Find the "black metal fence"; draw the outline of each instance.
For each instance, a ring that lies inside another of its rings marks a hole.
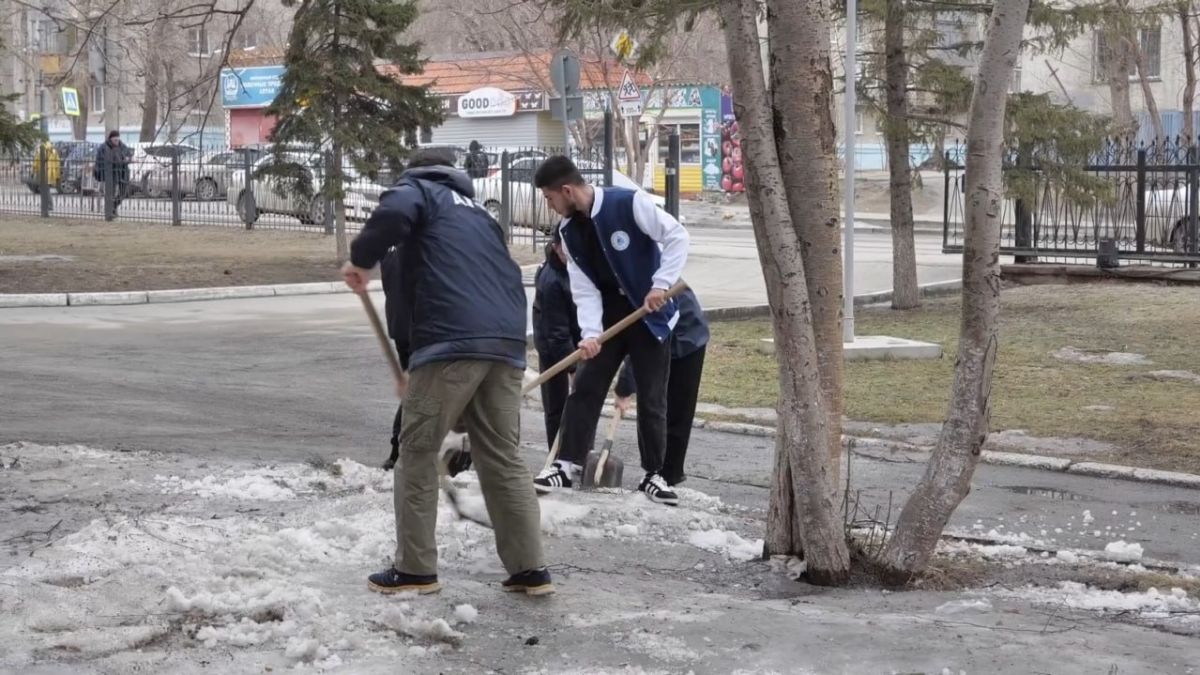
[[[295,149],[282,158],[293,168],[291,174],[307,185],[308,190],[296,190],[296,183],[262,171],[277,159],[267,147],[230,148],[201,153],[185,145],[134,146],[126,162],[97,162],[98,143],[69,143],[40,147],[33,155],[0,160],[0,212],[34,216],[150,222],[161,224],[304,231],[333,234],[335,205],[318,194],[333,165],[329,154],[315,149]],[[546,157],[562,153],[562,148],[540,147],[491,153],[492,164],[473,176],[476,198],[503,226],[512,244],[540,248],[559,219],[534,186],[534,171]],[[346,229],[356,233],[376,207],[381,195],[398,178],[385,171],[375,175],[362,175],[348,163],[343,167]],[[571,149],[571,155],[588,181],[601,186],[614,184],[611,121],[606,119],[605,140],[598,147]],[[465,151],[458,153],[460,165],[466,157]]]
[[[1083,170],[1097,184],[1082,190],[1079,185],[1051,178],[1030,161],[1018,168],[1026,173],[1032,198],[1005,198],[1002,209],[1002,254],[1015,256],[1019,262],[1066,259],[1096,258],[1102,248],[1114,248],[1119,259],[1166,264],[1200,264],[1200,237],[1198,233],[1200,186],[1200,147],[1180,139],[1144,144],[1120,140],[1108,142]],[[944,173],[944,210],[943,249],[947,252],[962,252],[965,216],[965,172],[948,161]],[[1004,171],[1018,169],[1016,159]]]

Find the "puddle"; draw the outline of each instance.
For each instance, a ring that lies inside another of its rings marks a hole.
[[[1063,501],[1080,501],[1090,499],[1089,497],[1068,491],[1049,488],[1026,486],[1003,486],[1002,489],[1019,494],[1041,497],[1054,500]]]
[[[1184,501],[1171,501],[1157,504],[1155,508],[1159,511],[1172,514],[1200,516],[1200,503]]]

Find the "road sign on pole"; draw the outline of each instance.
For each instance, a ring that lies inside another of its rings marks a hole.
[[[631,70],[625,69],[617,94],[619,108],[622,116],[626,118],[637,117],[642,114],[644,108],[641,91],[637,84]]]
[[[66,115],[75,116],[80,116],[81,112],[78,92],[75,88],[67,87],[62,87],[61,91],[61,95],[63,107],[63,111]]]

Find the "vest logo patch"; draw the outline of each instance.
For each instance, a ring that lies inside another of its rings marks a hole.
[[[617,230],[611,235],[610,239],[612,247],[617,251],[624,251],[630,246],[630,237],[625,231]]]

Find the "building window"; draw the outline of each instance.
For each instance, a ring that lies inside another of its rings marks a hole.
[[[233,48],[243,50],[254,50],[258,45],[258,36],[256,31],[250,28],[241,27],[233,39]]]
[[[38,52],[42,54],[65,54],[68,50],[67,38],[66,34],[53,19],[46,18],[36,20],[33,28],[35,41]]]
[[[864,133],[865,117],[865,112],[860,108],[856,110],[855,121],[855,133],[860,135]]]
[[[104,87],[99,84],[92,84],[90,87],[90,105],[92,112],[100,113],[105,111]]]
[[[1138,29],[1138,45],[1145,62],[1146,68],[1145,77],[1149,79],[1157,79],[1161,77],[1161,27]],[[1095,31],[1093,45],[1093,81],[1098,83],[1107,82],[1107,60],[1110,54],[1107,37],[1103,31]],[[1135,79],[1139,77],[1136,58],[1130,58],[1130,80]]]
[[[671,124],[669,125],[660,125],[658,131],[658,153],[660,160],[664,161],[669,153],[669,134],[674,133],[680,134],[680,164],[701,164],[701,147],[700,124]]]
[[[188,30],[188,36],[189,56],[204,57],[209,56],[211,53],[207,31],[205,27],[202,26],[197,28],[192,28]]]

